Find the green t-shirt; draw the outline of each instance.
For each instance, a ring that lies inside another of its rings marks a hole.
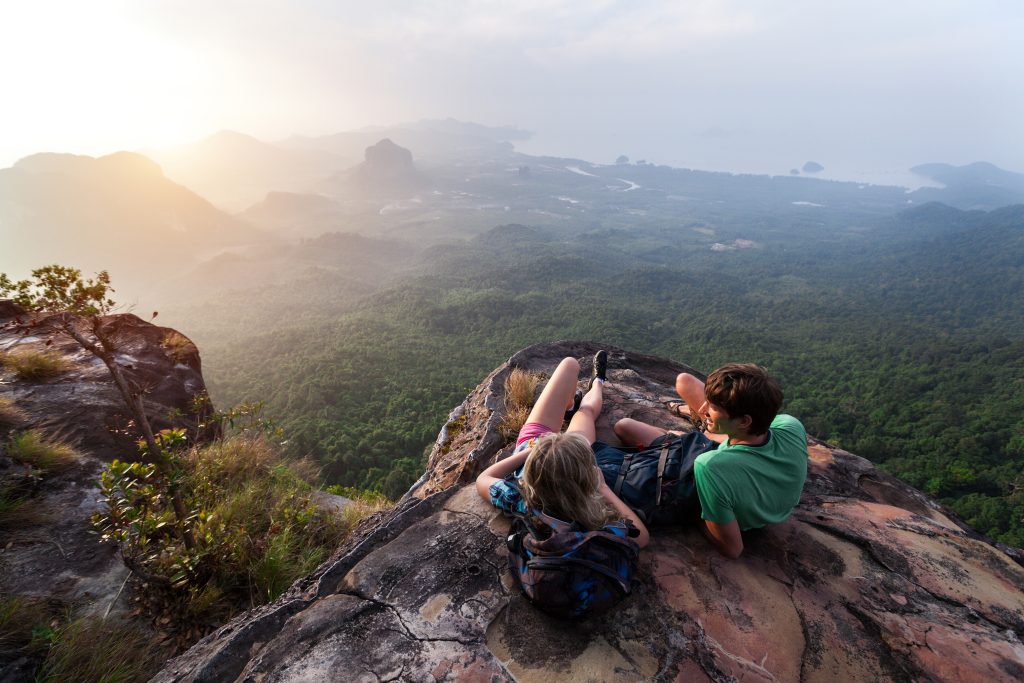
[[[694,473],[703,519],[722,524],[737,520],[741,531],[783,521],[799,501],[807,471],[807,449],[806,432],[802,424],[792,416],[779,414],[771,423],[768,442],[759,446],[738,445],[730,446],[727,441],[695,459]]]

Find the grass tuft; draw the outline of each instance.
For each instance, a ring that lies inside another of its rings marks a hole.
[[[513,368],[505,382],[505,400],[506,406],[531,407],[535,401],[536,391],[542,379],[539,374],[517,368]]]
[[[540,375],[515,367],[506,378],[504,402],[505,406],[505,413],[499,426],[499,433],[506,439],[513,438],[525,423],[535,400],[536,391],[542,379]]]
[[[0,427],[15,427],[24,423],[27,419],[25,412],[18,408],[14,401],[7,397],[0,397]]]
[[[196,494],[200,496],[204,496],[204,490],[211,487],[220,490],[231,486],[235,483],[264,477],[271,467],[279,462],[281,457],[275,447],[264,439],[238,437],[217,441],[189,451],[185,459],[186,468],[197,475],[193,480]]]
[[[152,677],[170,654],[168,647],[154,642],[152,635],[125,623],[105,621],[93,615],[72,620],[52,631],[50,648],[36,676],[37,682],[83,683],[101,681],[108,683],[130,683],[145,681]]]
[[[79,453],[67,443],[47,437],[43,432],[37,429],[30,429],[19,433],[11,438],[8,447],[8,455],[17,462],[48,473],[54,473],[63,471],[74,465],[80,457]]]
[[[26,491],[21,487],[8,481],[0,481],[0,530],[7,530],[18,529],[41,524],[50,520],[51,515],[41,510],[39,506],[32,504],[31,493]]]
[[[130,623],[103,620],[95,616],[71,618],[67,607],[53,604],[43,600],[0,594],[0,654],[26,657],[38,667],[31,679],[41,683],[81,683],[101,681],[108,683],[131,683],[146,681],[155,674],[166,659],[172,654],[167,646],[154,643],[153,633]]]
[[[352,503],[344,508],[341,514],[341,523],[343,531],[346,535],[352,532],[361,521],[374,514],[384,511],[393,505],[392,501],[379,494],[369,493],[365,494],[358,494],[351,497]]]
[[[28,654],[46,652],[46,640],[39,637],[40,632],[45,629],[53,616],[43,600],[29,599],[24,597],[0,594],[0,652],[9,652],[19,650]]]
[[[162,340],[161,345],[165,350],[170,358],[177,362],[182,362],[192,354],[196,353],[197,350],[193,343],[185,336],[175,331],[169,331]]]
[[[61,354],[51,351],[40,351],[32,349],[23,349],[0,354],[0,365],[16,374],[19,378],[31,381],[38,381],[54,377],[70,369],[71,365]]]

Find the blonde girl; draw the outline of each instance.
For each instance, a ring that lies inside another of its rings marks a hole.
[[[491,465],[478,476],[475,485],[480,496],[506,512],[527,516],[532,509],[563,521],[576,524],[584,531],[607,530],[632,537],[641,548],[650,540],[646,527],[633,511],[610,490],[595,462],[591,446],[596,439],[596,420],[602,409],[607,355],[600,350],[594,359],[594,372],[590,387],[573,414],[565,433],[559,433],[568,406],[573,406],[580,369],[579,361],[569,356],[561,361],[537,400],[520,432],[512,455]]]

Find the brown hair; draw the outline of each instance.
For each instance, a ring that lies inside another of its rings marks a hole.
[[[596,468],[592,449],[589,443],[582,435],[575,433],[548,433],[538,438],[525,462],[520,484],[520,490],[528,507],[541,510],[546,514],[568,522],[576,522],[585,530],[597,530],[618,516],[598,492],[601,475]]]
[[[773,419],[779,412],[783,399],[783,393],[777,381],[769,375],[764,368],[753,364],[730,363],[719,368],[709,375],[705,388],[705,398],[708,402],[725,410],[732,419],[748,415],[752,418],[749,434],[761,434],[767,431]]]

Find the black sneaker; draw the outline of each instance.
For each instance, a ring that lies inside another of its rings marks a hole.
[[[593,386],[594,381],[598,379],[605,381],[606,379],[607,365],[607,352],[604,350],[600,350],[594,354],[591,380],[588,388]]]
[[[577,389],[574,396],[573,407],[565,411],[564,420],[566,421],[570,420],[575,413],[579,410],[584,394],[583,390]]]

